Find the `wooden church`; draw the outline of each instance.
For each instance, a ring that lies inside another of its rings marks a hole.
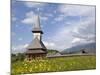
[[[35,19],[34,22],[34,26],[32,30],[33,36],[34,37],[32,42],[28,45],[26,53],[26,58],[29,60],[35,59],[40,57],[41,58],[46,57],[47,51],[46,47],[45,46],[42,41],[42,37],[43,31],[41,29],[40,24],[40,20],[39,15],[35,15],[34,18]]]

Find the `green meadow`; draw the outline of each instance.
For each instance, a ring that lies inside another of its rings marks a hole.
[[[71,71],[80,70],[84,70],[95,69],[96,67],[96,56],[76,56],[72,57],[66,57],[52,58],[39,59],[30,61],[29,63],[29,61],[25,61],[24,59],[24,61],[20,61],[12,62],[11,69],[11,71],[12,75],[20,74],[33,73],[47,72],[51,72],[66,71]]]

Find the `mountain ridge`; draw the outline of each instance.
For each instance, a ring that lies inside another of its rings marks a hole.
[[[85,52],[90,53],[96,53],[96,43],[94,42],[95,43],[90,43],[86,44],[73,46],[62,51],[61,53],[64,54],[75,53],[79,52],[83,49]]]

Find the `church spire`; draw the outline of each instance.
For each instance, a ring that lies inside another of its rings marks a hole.
[[[40,28],[40,22],[39,15],[37,13],[34,17],[34,28]]]
[[[37,14],[34,15],[34,26],[32,31],[33,33],[38,32],[43,33],[41,29],[40,22],[39,12],[39,8],[37,8]]]
[[[39,8],[37,8],[36,13],[34,16],[34,28],[40,28],[40,21],[39,12]]]

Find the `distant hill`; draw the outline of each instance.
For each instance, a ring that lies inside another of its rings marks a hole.
[[[57,50],[47,50],[48,52],[46,57],[50,57],[61,56],[61,53]]]
[[[77,53],[81,53],[79,52],[83,49],[86,53],[96,53],[96,43],[88,43],[90,44],[86,44],[74,46],[70,48],[68,48],[62,51],[61,54],[68,54]]]
[[[48,48],[47,52],[48,50],[48,54],[55,54],[59,52],[58,50],[49,50]]]

